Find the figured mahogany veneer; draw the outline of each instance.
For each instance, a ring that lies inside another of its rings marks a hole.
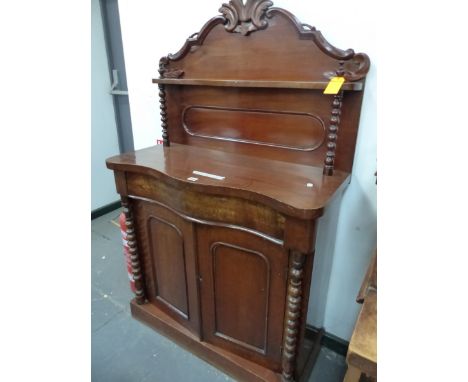
[[[184,145],[174,144],[169,148],[157,146],[113,157],[107,160],[108,167],[123,172],[130,172],[127,176],[127,186],[130,192],[144,193],[146,197],[160,200],[158,195],[151,194],[151,188],[157,193],[163,191],[157,187],[171,187],[167,192],[167,198],[175,197],[174,203],[180,208],[185,205],[190,208],[189,203],[197,204],[200,195],[184,201],[182,195],[177,195],[178,190],[182,189],[187,192],[192,190],[204,195],[221,195],[225,198],[230,196],[264,204],[287,215],[304,219],[311,219],[320,216],[324,207],[330,198],[349,177],[348,173],[337,171],[333,177],[323,176],[321,168],[280,161],[250,157],[246,155],[236,154]],[[194,174],[194,170],[225,177],[222,181]],[[146,175],[147,183],[139,182],[137,174]],[[164,185],[151,186],[152,180],[162,182]],[[191,177],[198,177],[196,182],[187,179]],[[307,187],[307,183],[311,183],[313,187]],[[195,211],[189,209],[190,215]],[[210,208],[206,204],[203,208]]]
[[[319,349],[320,335],[314,338],[305,329],[313,264],[317,221],[335,194],[342,192],[350,180],[365,79],[370,63],[366,54],[332,47],[315,28],[300,22],[288,11],[273,7],[270,0],[232,0],[219,8],[222,14],[209,20],[198,33],[192,34],[178,52],[161,58],[158,70],[161,77],[152,81],[158,85],[164,144],[109,158],[106,165],[114,171],[117,190],[122,197],[137,295],[131,306],[133,315],[239,380],[252,381],[306,381]],[[345,76],[346,82],[338,95],[324,95],[323,91],[330,77]]]

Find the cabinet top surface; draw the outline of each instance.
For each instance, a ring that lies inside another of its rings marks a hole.
[[[173,144],[169,147],[156,146],[112,157],[106,161],[108,168],[127,172],[144,174],[176,183],[178,187],[214,194],[239,197],[264,203],[290,215],[302,218],[313,218],[324,208],[335,193],[349,178],[349,174],[341,171],[336,171],[334,176],[324,176],[322,167],[317,167],[261,158],[186,145]]]

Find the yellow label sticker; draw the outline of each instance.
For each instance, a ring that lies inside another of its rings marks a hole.
[[[342,86],[345,81],[345,77],[332,77],[326,88],[323,93],[324,94],[338,94]]]

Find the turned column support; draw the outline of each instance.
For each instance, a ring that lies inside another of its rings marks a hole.
[[[306,323],[309,292],[315,247],[315,240],[317,228],[317,219],[322,215],[323,211],[317,211],[317,215],[312,220],[305,220],[288,217],[285,223],[284,246],[289,250],[289,261],[285,311],[282,351],[282,382],[292,382],[296,381],[297,371],[297,363],[298,355],[301,350]]]
[[[158,84],[159,92],[160,111],[161,119],[162,130],[163,146],[170,146],[169,136],[167,130],[167,116],[166,95],[165,86],[162,84]],[[167,66],[169,61],[168,57],[163,57],[160,59],[158,72],[159,72],[161,78],[165,77],[167,70]]]
[[[290,257],[290,264],[289,268],[285,319],[283,341],[282,366],[282,382],[290,382],[294,381],[294,376],[296,369],[298,350],[299,337],[301,325],[301,313],[303,294],[303,284],[304,272],[305,254],[296,251],[292,251]]]
[[[335,162],[336,149],[340,120],[342,104],[343,95],[343,91],[341,91],[334,96],[332,103],[332,109],[328,128],[327,141],[327,150],[324,165],[323,173],[330,176],[333,175]],[[339,68],[336,72],[336,76],[340,76],[340,77],[344,75],[344,61],[339,61]]]
[[[127,240],[131,261],[133,277],[135,284],[135,290],[136,302],[141,305],[145,303],[145,297],[143,280],[140,261],[138,252],[137,247],[135,230],[134,226],[133,215],[132,211],[131,206],[127,197],[121,196],[121,201],[126,220],[125,221],[126,228]]]
[[[168,137],[167,126],[167,116],[166,97],[166,93],[164,85],[160,84],[157,86],[159,87],[160,107],[161,122],[162,126],[162,131],[163,145],[167,147],[168,146],[170,146],[169,135]]]

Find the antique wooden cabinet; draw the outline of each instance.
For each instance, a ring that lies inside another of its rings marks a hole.
[[[313,262],[317,221],[330,199],[347,185],[350,179],[365,79],[370,63],[366,54],[334,48],[314,27],[302,23],[286,10],[274,7],[268,0],[232,0],[219,9],[222,14],[209,20],[198,33],[193,34],[179,51],[160,59],[158,83],[164,144],[110,158],[106,165],[115,172],[116,186],[124,208],[136,290],[131,309],[134,316],[239,380],[253,381],[306,380],[319,340],[306,332],[306,317]],[[325,95],[324,90],[332,77],[342,77],[346,80],[336,95]]]

